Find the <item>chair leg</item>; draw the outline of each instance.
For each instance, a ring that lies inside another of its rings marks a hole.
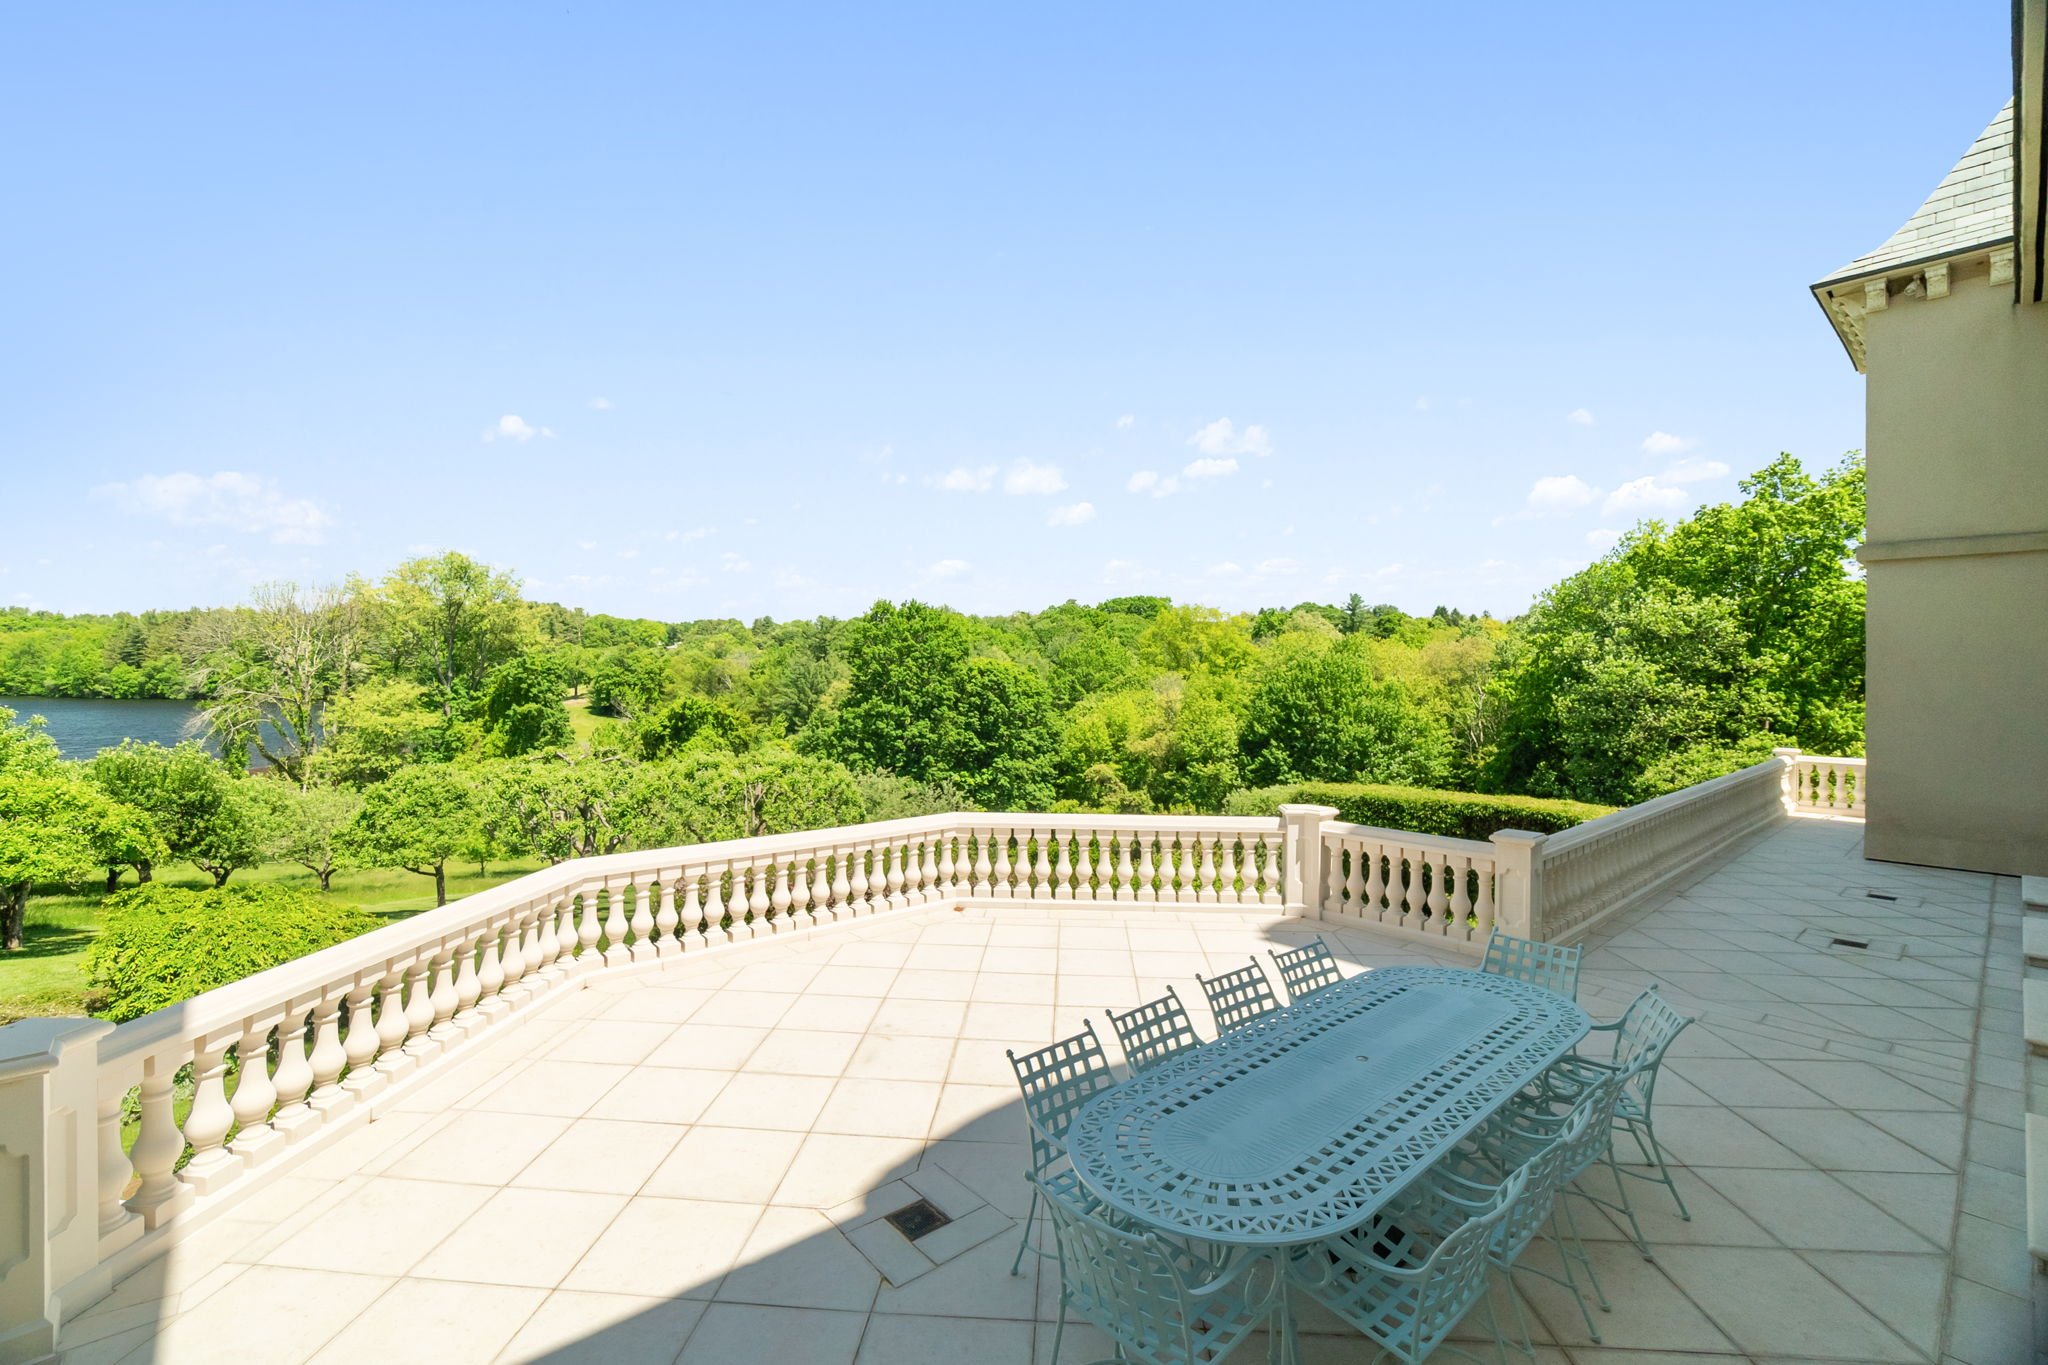
[[[1560,1199],[1552,1217],[1552,1228],[1562,1261],[1568,1263],[1575,1254],[1585,1267],[1598,1305],[1603,1311],[1609,1311],[1611,1307],[1602,1290],[1567,1201]],[[1583,1297],[1577,1293],[1574,1282],[1574,1298],[1585,1322],[1589,1337],[1597,1345],[1602,1338]],[[1560,1229],[1558,1221],[1561,1215],[1565,1228]],[[1569,1243],[1562,1234],[1568,1230]]]
[[[1063,1293],[1060,1298],[1056,1321],[1056,1326],[1052,1352],[1048,1365],[1058,1365],[1059,1357],[1066,1318],[1066,1306]]]
[[[1512,1264],[1499,1266],[1500,1273],[1492,1278],[1498,1282],[1498,1287],[1505,1295],[1513,1312],[1518,1339],[1508,1342],[1522,1355],[1533,1361],[1536,1356],[1533,1340],[1526,1315],[1521,1305],[1514,1285]],[[1502,1336],[1495,1313],[1489,1303],[1489,1316],[1495,1318],[1497,1340]],[[1495,1285],[1489,1284],[1488,1291],[1489,1297],[1493,1292]]]
[[[1614,1157],[1611,1141],[1604,1158],[1617,1190],[1619,1210],[1627,1220],[1635,1245],[1645,1260],[1654,1261],[1654,1256],[1635,1216],[1624,1178]]]
[[[1021,1275],[1021,1265],[1025,1252],[1030,1249],[1030,1238],[1035,1217],[1041,1197],[1037,1186],[1033,1185],[1029,1209],[1023,1224],[1023,1230],[1019,1246],[1010,1271],[1011,1276]]]
[[[1648,1139],[1650,1153],[1661,1180],[1672,1195],[1683,1221],[1691,1221],[1689,1210],[1676,1186],[1655,1133],[1653,1123],[1646,1118],[1642,1125]]]

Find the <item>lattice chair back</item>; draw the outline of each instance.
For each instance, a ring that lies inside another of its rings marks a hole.
[[[1084,1021],[1084,1031],[1019,1057],[1014,1051],[1006,1051],[1022,1092],[1032,1153],[1032,1175],[1044,1175],[1065,1163],[1065,1137],[1077,1110],[1089,1099],[1115,1083],[1105,1053],[1091,1021]]]
[[[1665,1054],[1673,1039],[1695,1020],[1679,1013],[1652,986],[1640,995],[1625,1014],[1616,1036],[1612,1063],[1632,1077],[1624,1095],[1648,1115],[1651,1107],[1655,1082]]]
[[[1260,1258],[1245,1258],[1232,1273],[1149,1231],[1121,1229],[1077,1206],[1058,1185],[1037,1185],[1050,1214],[1061,1268],[1062,1313],[1072,1308],[1117,1342],[1119,1359],[1133,1358],[1158,1365],[1192,1365],[1222,1360],[1281,1305],[1284,1284],[1276,1273],[1262,1291],[1253,1293],[1253,1274]]]
[[[1613,1119],[1624,1090],[1635,1078],[1638,1072],[1632,1068],[1606,1072],[1578,1096],[1561,1132],[1572,1135],[1560,1145],[1564,1153],[1559,1174],[1561,1184],[1569,1184],[1604,1158],[1609,1148]]]
[[[1272,953],[1272,958],[1291,999],[1295,1001],[1342,980],[1342,974],[1332,953],[1325,941],[1319,936],[1309,944]]]
[[[1219,1033],[1229,1032],[1281,1007],[1266,975],[1254,956],[1248,966],[1210,978],[1196,974],[1213,1012]]]
[[[1571,999],[1576,999],[1582,949],[1516,937],[1494,930],[1488,939],[1480,971],[1540,986]]]
[[[1580,1153],[1580,1146],[1591,1127],[1591,1113],[1583,1108],[1575,1108],[1558,1134],[1519,1167],[1526,1180],[1522,1194],[1506,1207],[1492,1243],[1496,1260],[1511,1265],[1549,1220],[1554,1202],[1570,1179],[1566,1174],[1567,1165]]]
[[[1122,1013],[1109,1010],[1109,1018],[1133,1072],[1146,1071],[1188,1048],[1198,1046],[1202,1041],[1175,989],[1169,985],[1166,995]]]

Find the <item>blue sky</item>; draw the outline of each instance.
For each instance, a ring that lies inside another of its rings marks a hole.
[[[380,573],[421,549],[458,548],[519,571],[534,597],[660,619],[848,614],[885,595],[995,612],[1143,591],[1233,608],[1345,597],[1514,613],[1636,519],[1719,499],[1781,448],[1822,465],[1861,443],[1862,387],[1805,286],[1888,235],[1917,205],[2010,93],[2005,5],[1801,3],[1702,6],[739,6],[688,14],[680,6],[12,7],[0,21],[0,247],[1,603],[89,611],[234,602],[256,581]]]

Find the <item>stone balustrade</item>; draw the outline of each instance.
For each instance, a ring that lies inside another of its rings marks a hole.
[[[839,922],[937,904],[1099,903],[1270,911],[1343,920],[1476,956],[1492,930],[1570,940],[1766,822],[1843,788],[1862,813],[1861,761],[1778,755],[1768,762],[1549,837],[1507,830],[1482,843],[1341,823],[1327,806],[1285,806],[1273,817],[956,813],[564,862],[116,1027],[92,1020],[31,1020],[0,1030],[0,1168],[0,1215],[0,1225],[26,1227],[28,1254],[0,1264],[0,1321],[28,1325],[0,1332],[0,1365],[48,1352],[64,1314],[97,1299],[110,1283],[347,1131],[375,1117],[507,1019],[587,982],[765,938],[820,932]]]
[[[1867,762],[1864,758],[1824,757],[1803,754],[1796,750],[1779,750],[1779,754],[1788,759],[1784,775],[1786,799],[1791,809],[1801,812],[1815,812],[1862,817],[1867,798]]]

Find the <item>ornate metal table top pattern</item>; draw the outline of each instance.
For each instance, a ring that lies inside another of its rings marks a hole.
[[[1396,967],[1355,976],[1171,1060],[1093,1099],[1076,1115],[1067,1142],[1079,1178],[1107,1203],[1148,1223],[1212,1241],[1278,1246],[1320,1239],[1358,1224],[1589,1031],[1590,1019],[1574,1002],[1532,985],[1464,969]]]

